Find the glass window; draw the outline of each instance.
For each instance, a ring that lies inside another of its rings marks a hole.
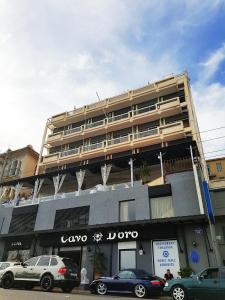
[[[216,166],[217,172],[222,172],[222,164],[220,163],[216,163]]]
[[[127,250],[120,250],[119,255],[119,264],[120,270],[126,269],[129,268],[136,268],[136,250],[134,249],[131,249]]]
[[[122,279],[132,279],[136,278],[135,274],[131,271],[121,271],[120,273],[119,271],[118,277]]]
[[[39,258],[40,257],[34,257],[30,259],[26,261],[25,260],[25,264],[29,266],[35,266]]]
[[[48,266],[50,261],[50,257],[46,256],[43,257],[42,256],[38,262],[37,266]]]
[[[174,212],[172,202],[172,197],[170,196],[164,196],[166,197],[162,197],[154,198],[150,199],[151,213],[152,219],[163,218],[173,217],[174,216]]]
[[[220,275],[221,279],[225,279],[225,268],[221,268],[220,271]]]
[[[50,265],[52,266],[56,266],[58,263],[57,259],[53,257],[52,259],[51,257],[51,261]]]
[[[211,171],[210,165],[209,164],[207,165],[208,175],[210,175]]]
[[[135,202],[134,200],[130,200],[128,201],[124,201],[120,202],[120,222],[128,221],[132,221],[135,220]]]
[[[204,279],[215,279],[219,278],[219,269],[217,268],[211,268],[213,269],[208,269],[204,271],[201,275]]]

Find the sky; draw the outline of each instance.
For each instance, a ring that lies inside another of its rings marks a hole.
[[[123,0],[0,0],[0,133],[0,153],[8,148],[15,149],[31,144],[39,152],[46,120],[55,114],[97,101],[96,90],[102,99],[116,95],[127,90],[142,86],[171,74],[176,74],[188,71],[191,82],[193,97],[201,132],[225,126],[225,0]],[[202,133],[203,144],[207,158],[225,154],[225,137],[225,128]],[[219,138],[212,141],[206,141],[215,137]]]

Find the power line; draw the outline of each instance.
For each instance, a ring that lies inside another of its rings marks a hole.
[[[221,129],[225,129],[225,126],[221,126],[221,127],[214,128],[203,131],[200,132],[200,131],[197,133],[195,134],[202,133],[218,130]]]
[[[216,150],[203,153],[205,154],[218,152],[225,151],[225,149],[219,149],[221,150]]]
[[[206,155],[205,160],[207,160],[213,158],[218,158],[219,159],[224,157],[225,155],[225,153],[223,153],[219,154],[223,156],[213,155],[215,156],[209,156],[207,157]]]
[[[202,140],[202,142],[206,142],[219,139],[225,138],[225,136],[220,136],[218,137],[206,140]]]

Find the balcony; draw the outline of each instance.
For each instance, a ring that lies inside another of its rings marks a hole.
[[[170,99],[162,102],[158,104],[159,114],[160,112],[161,117],[166,117],[177,114],[182,112],[182,111],[180,103],[179,97],[175,97],[175,98]]]
[[[62,132],[57,132],[59,133],[50,134],[47,139],[47,143],[49,143],[53,145],[53,144],[56,145],[58,141],[59,142],[61,140],[62,136]]]
[[[80,127],[71,128],[64,131],[63,134],[64,136],[80,132],[82,131],[82,126],[78,126]]]
[[[111,117],[108,117],[108,123],[116,122],[121,120],[128,119],[130,115],[129,116],[129,112],[122,114]]]
[[[160,143],[163,141],[170,141],[178,139],[185,138],[186,132],[190,131],[190,127],[185,128],[183,122],[184,121],[177,121],[165,125],[134,133],[99,142],[87,145],[80,146],[80,147],[64,151],[59,154],[52,154],[48,155],[43,158],[43,164],[53,165],[58,163],[58,158],[62,162],[74,161],[78,161],[82,159],[87,159],[108,154],[116,153],[122,151],[126,151],[132,149],[132,147],[144,147]]]
[[[91,129],[105,125],[105,119],[91,123],[86,124],[85,126],[85,130],[87,130]]]
[[[80,152],[80,150],[79,152],[80,148],[73,148],[75,149],[71,149],[64,151],[60,152],[60,157],[63,157],[72,155],[76,154]]]
[[[157,109],[156,105],[157,104],[148,106],[138,109],[133,112],[134,116],[148,112],[153,111],[155,111]]]

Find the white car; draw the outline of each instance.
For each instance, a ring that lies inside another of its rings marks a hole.
[[[51,291],[55,287],[60,287],[63,292],[71,292],[73,288],[79,286],[80,282],[78,268],[74,262],[71,259],[54,255],[44,255],[40,256],[31,258],[25,262],[14,265],[5,269],[1,277],[1,284],[3,288],[8,289],[17,286],[23,287],[27,289],[31,289],[35,286],[40,286],[42,290],[47,292]]]

